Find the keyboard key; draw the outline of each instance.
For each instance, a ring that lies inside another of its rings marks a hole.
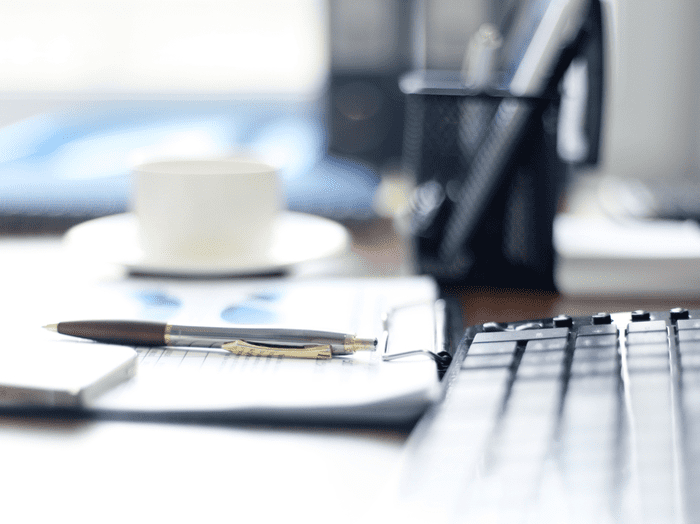
[[[522,355],[519,366],[521,367],[526,366],[555,365],[561,366],[565,355],[562,351],[538,351],[530,352],[526,349],[525,353]]]
[[[518,368],[517,375],[519,381],[528,380],[546,380],[551,381],[559,378],[563,374],[563,370],[562,366],[556,365],[543,365],[539,366],[527,366],[520,368]]]
[[[615,346],[588,346],[584,347],[577,347],[573,354],[574,361],[579,360],[611,360],[616,361],[618,357],[618,348]]]
[[[502,405],[505,392],[505,380],[489,383],[482,382],[476,384],[471,382],[463,376],[460,383],[451,388],[449,395],[449,402],[458,404],[463,417],[469,417],[468,421],[481,420],[493,420]]]
[[[605,312],[601,312],[591,316],[591,319],[594,325],[608,325],[612,323],[612,318],[610,314]]]
[[[474,369],[462,370],[460,374],[460,380],[467,381],[471,384],[480,383],[490,383],[501,384],[506,382],[509,378],[511,374],[509,368],[472,368]]]
[[[673,320],[677,321],[683,319],[689,319],[689,312],[687,309],[683,308],[674,308],[670,310],[670,318]]]
[[[667,327],[666,322],[662,320],[658,320],[654,321],[638,322],[628,324],[626,332],[629,333],[636,333],[653,332],[660,331],[667,332]]]
[[[628,347],[633,344],[665,343],[667,339],[667,331],[651,331],[649,332],[632,332],[627,335],[626,340]]]
[[[581,377],[593,375],[618,374],[619,370],[619,365],[616,360],[608,359],[593,360],[577,359],[573,360],[570,370],[571,377]]]
[[[482,326],[483,330],[486,332],[499,332],[506,331],[508,327],[507,323],[492,322],[488,322]]]
[[[588,377],[583,379],[573,379],[569,380],[568,389],[568,395],[572,395],[574,392],[582,397],[590,398],[595,401],[601,397],[606,397],[615,396],[620,379],[613,377]]]
[[[700,369],[700,353],[694,352],[689,352],[687,353],[683,353],[681,357],[681,364],[684,372],[689,371],[691,368],[695,370]]]
[[[569,382],[567,393],[564,404],[564,422],[569,431],[577,431],[586,430],[587,435],[580,436],[587,439],[589,434],[597,433],[607,440],[613,438],[609,431],[617,421],[620,399],[616,396],[617,379],[600,381],[601,376],[590,379],[572,378]],[[569,435],[570,439],[575,439],[578,433]]]
[[[677,326],[678,330],[700,330],[700,319],[682,319],[677,321]]]
[[[631,317],[634,322],[645,321],[649,321],[651,317],[651,315],[649,311],[643,310],[638,310],[631,313]]]
[[[700,341],[680,341],[678,345],[679,350],[681,354],[692,353],[700,353]]]
[[[542,329],[545,327],[543,323],[539,322],[527,322],[529,323],[520,324],[515,327],[516,332],[517,331],[528,330],[533,330]]]
[[[576,348],[583,347],[612,347],[617,346],[618,339],[616,334],[609,334],[605,335],[585,336],[578,336],[575,345]]]
[[[627,368],[630,374],[641,372],[662,372],[667,373],[669,370],[669,360],[666,358],[660,358],[652,356],[647,357],[642,357],[628,358],[627,363]]]
[[[652,421],[656,419],[663,420],[670,414],[671,398],[671,383],[668,374],[639,374],[634,376],[630,376],[630,380],[628,384],[632,405],[636,412],[637,421],[642,420]]]
[[[514,341],[510,342],[473,343],[470,348],[462,364],[462,369],[475,368],[506,367],[511,366],[513,359],[513,355],[517,346],[517,342]]]
[[[506,342],[478,343],[473,343],[468,350],[467,357],[475,355],[495,354],[504,353],[513,354],[517,347],[517,342],[513,341]]]
[[[523,382],[516,380],[512,386],[508,402],[507,409],[510,415],[545,413],[551,415],[550,410],[558,406],[559,400],[561,393],[561,386],[557,381],[553,381],[546,383],[537,383],[526,381]]]
[[[578,331],[579,336],[600,335],[617,335],[618,331],[616,325],[612,324],[604,324],[600,325],[591,325],[581,326]]]
[[[563,351],[566,349],[568,341],[562,337],[558,339],[534,340],[528,341],[526,347],[526,351],[530,352],[539,351],[551,351],[556,350]]]
[[[500,354],[490,354],[470,355],[468,354],[462,364],[462,369],[477,368],[508,367],[513,363],[513,356],[510,354]]]
[[[680,342],[689,341],[700,341],[700,330],[694,330],[685,329],[678,331],[678,338]]]
[[[518,331],[492,332],[482,332],[475,335],[474,342],[477,343],[508,341],[524,341],[541,339],[562,338],[568,337],[570,330],[567,328],[552,328],[550,329],[538,329]]]
[[[566,346],[566,339],[554,339],[550,341],[531,341],[527,343],[525,351],[521,358],[517,372],[518,379],[538,379],[555,378],[562,374],[563,370],[563,363],[566,355],[563,350]],[[547,346],[555,348],[550,350],[540,349]]]
[[[668,358],[669,352],[669,347],[667,343],[661,344],[643,344],[627,345],[627,352],[628,358],[656,356],[657,357]]]

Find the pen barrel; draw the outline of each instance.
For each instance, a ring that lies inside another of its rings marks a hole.
[[[165,344],[169,346],[190,347],[220,347],[229,342],[240,340],[256,344],[280,346],[299,347],[314,345],[329,345],[333,354],[350,354],[361,349],[371,349],[360,346],[364,339],[358,339],[354,336],[334,332],[297,329],[261,328],[225,328],[169,325],[165,329]]]

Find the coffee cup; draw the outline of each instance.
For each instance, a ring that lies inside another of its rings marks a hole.
[[[281,208],[280,188],[276,169],[252,158],[237,157],[221,159],[184,159],[155,161],[139,165],[134,170],[133,211],[137,221],[138,241],[143,254],[144,263],[165,268],[194,269],[231,263],[251,267],[267,257],[271,244],[275,220]]]

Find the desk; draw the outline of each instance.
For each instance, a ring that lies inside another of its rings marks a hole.
[[[700,298],[652,297],[653,298],[636,297],[607,298],[580,296],[567,296],[552,292],[544,292],[516,289],[509,290],[467,287],[454,287],[449,290],[460,302],[466,324],[479,324],[489,321],[497,321],[504,322],[531,319],[549,318],[564,313],[574,316],[585,316],[603,311],[610,312],[629,311],[639,309],[654,311],[666,310],[680,306],[696,309],[700,309]]]
[[[266,425],[186,425],[128,420],[85,420],[55,417],[24,417],[0,416],[0,440],[3,455],[0,489],[4,495],[2,513],[11,517],[8,522],[32,521],[117,522],[130,521],[189,522],[281,522],[286,520],[313,522],[375,522],[387,519],[374,512],[391,511],[382,504],[394,481],[409,428],[331,428]],[[23,321],[22,311],[41,308],[42,291],[50,285],[67,290],[75,279],[123,278],[115,270],[82,265],[63,257],[59,237],[0,237],[0,255],[4,270],[0,277],[0,288],[4,293],[0,314],[11,329],[37,329]],[[462,304],[469,323],[546,317],[562,312],[577,314],[598,312],[600,301],[524,292],[455,287],[453,291]],[[353,225],[353,254],[329,268],[331,272],[349,271],[381,275],[401,274],[409,269],[408,252],[385,220],[375,224]],[[640,303],[650,308],[665,308],[677,305],[672,299],[607,301],[605,310],[635,309]],[[690,304],[700,307],[700,299]]]

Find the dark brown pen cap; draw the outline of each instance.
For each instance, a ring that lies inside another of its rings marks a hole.
[[[106,343],[125,345],[154,346],[161,346],[165,345],[164,337],[166,325],[161,323],[125,321],[69,321],[67,322],[60,322],[57,326],[58,333],[77,337],[90,339]]]

